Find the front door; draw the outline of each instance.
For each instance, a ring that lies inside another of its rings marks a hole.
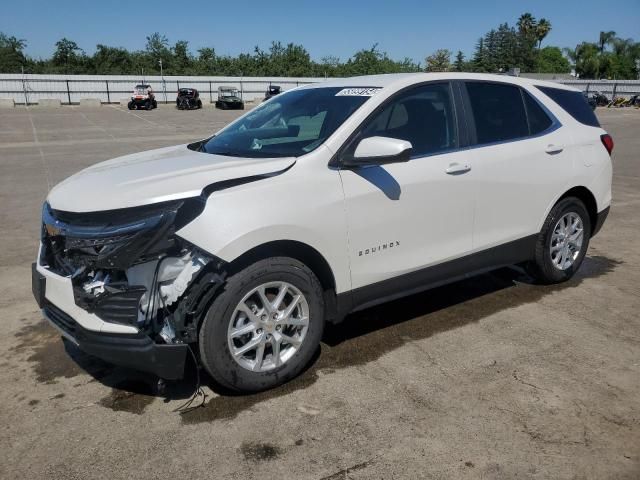
[[[362,125],[351,144],[346,147],[343,155],[352,155],[360,139],[375,136],[398,138],[411,142],[413,148],[411,160],[405,163],[344,169],[340,171],[345,196],[349,241],[349,249],[353,289],[357,291],[369,286],[379,286],[371,290],[376,295],[393,296],[394,292],[405,291],[413,286],[405,284],[407,279],[416,278],[411,273],[464,255],[472,250],[473,196],[470,184],[474,173],[467,168],[466,153],[457,150],[459,144],[451,85],[446,82],[426,84],[412,88],[393,97]]]

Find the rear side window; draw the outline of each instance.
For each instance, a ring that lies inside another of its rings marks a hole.
[[[553,122],[544,110],[534,98],[530,94],[525,91],[522,91],[529,123],[529,130],[530,135],[535,135],[544,131],[550,127]]]
[[[549,87],[535,86],[554,101],[567,112],[577,121],[585,125],[596,127],[601,127],[592,109],[581,92],[577,92]]]
[[[467,82],[466,86],[471,106],[476,129],[477,143],[482,144],[511,140],[527,136],[529,131],[525,109],[519,87],[507,84],[478,82]]]

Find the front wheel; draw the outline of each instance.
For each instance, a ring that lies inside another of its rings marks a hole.
[[[324,327],[324,306],[321,286],[313,272],[305,265],[293,258],[277,257],[260,261],[232,275],[207,312],[199,333],[199,346],[202,363],[211,376],[222,386],[238,392],[255,392],[265,390],[284,383],[298,375],[309,362],[318,347]]]
[[[569,280],[579,268],[586,254],[589,243],[591,231],[591,224],[589,215],[584,204],[580,199],[573,197],[568,197],[559,201],[552,209],[545,221],[537,240],[534,260],[527,265],[528,272],[537,280],[546,284],[560,283]]]

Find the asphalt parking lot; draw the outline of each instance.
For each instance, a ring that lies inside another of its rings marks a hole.
[[[223,396],[205,385],[207,405],[183,415],[173,412],[190,396],[194,375],[156,394],[153,378],[104,364],[66,345],[42,319],[30,291],[30,265],[36,253],[41,205],[50,187],[81,168],[120,155],[201,138],[232,120],[239,113],[208,108],[187,112],[164,106],[154,111],[130,112],[116,105],[97,108],[64,107],[55,109],[20,108],[0,110],[0,320],[4,328],[0,340],[0,478],[110,479],[177,478],[245,479],[495,478],[640,479],[640,110],[598,110],[601,123],[614,136],[614,200],[608,221],[593,242],[580,272],[570,283],[549,287],[536,286],[520,271],[505,269],[361,312],[328,330],[317,359],[300,378],[281,388],[253,396]]]

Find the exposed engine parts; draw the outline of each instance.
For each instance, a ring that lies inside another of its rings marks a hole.
[[[77,278],[84,278],[75,289],[77,303],[105,320],[106,315],[110,321],[128,324],[141,328],[151,323],[159,327],[155,329],[167,344],[176,342],[176,331],[174,324],[173,306],[185,292],[196,275],[209,263],[210,259],[197,252],[183,250],[180,256],[165,256],[155,260],[137,264],[123,271],[115,270],[95,270],[78,272]]]

